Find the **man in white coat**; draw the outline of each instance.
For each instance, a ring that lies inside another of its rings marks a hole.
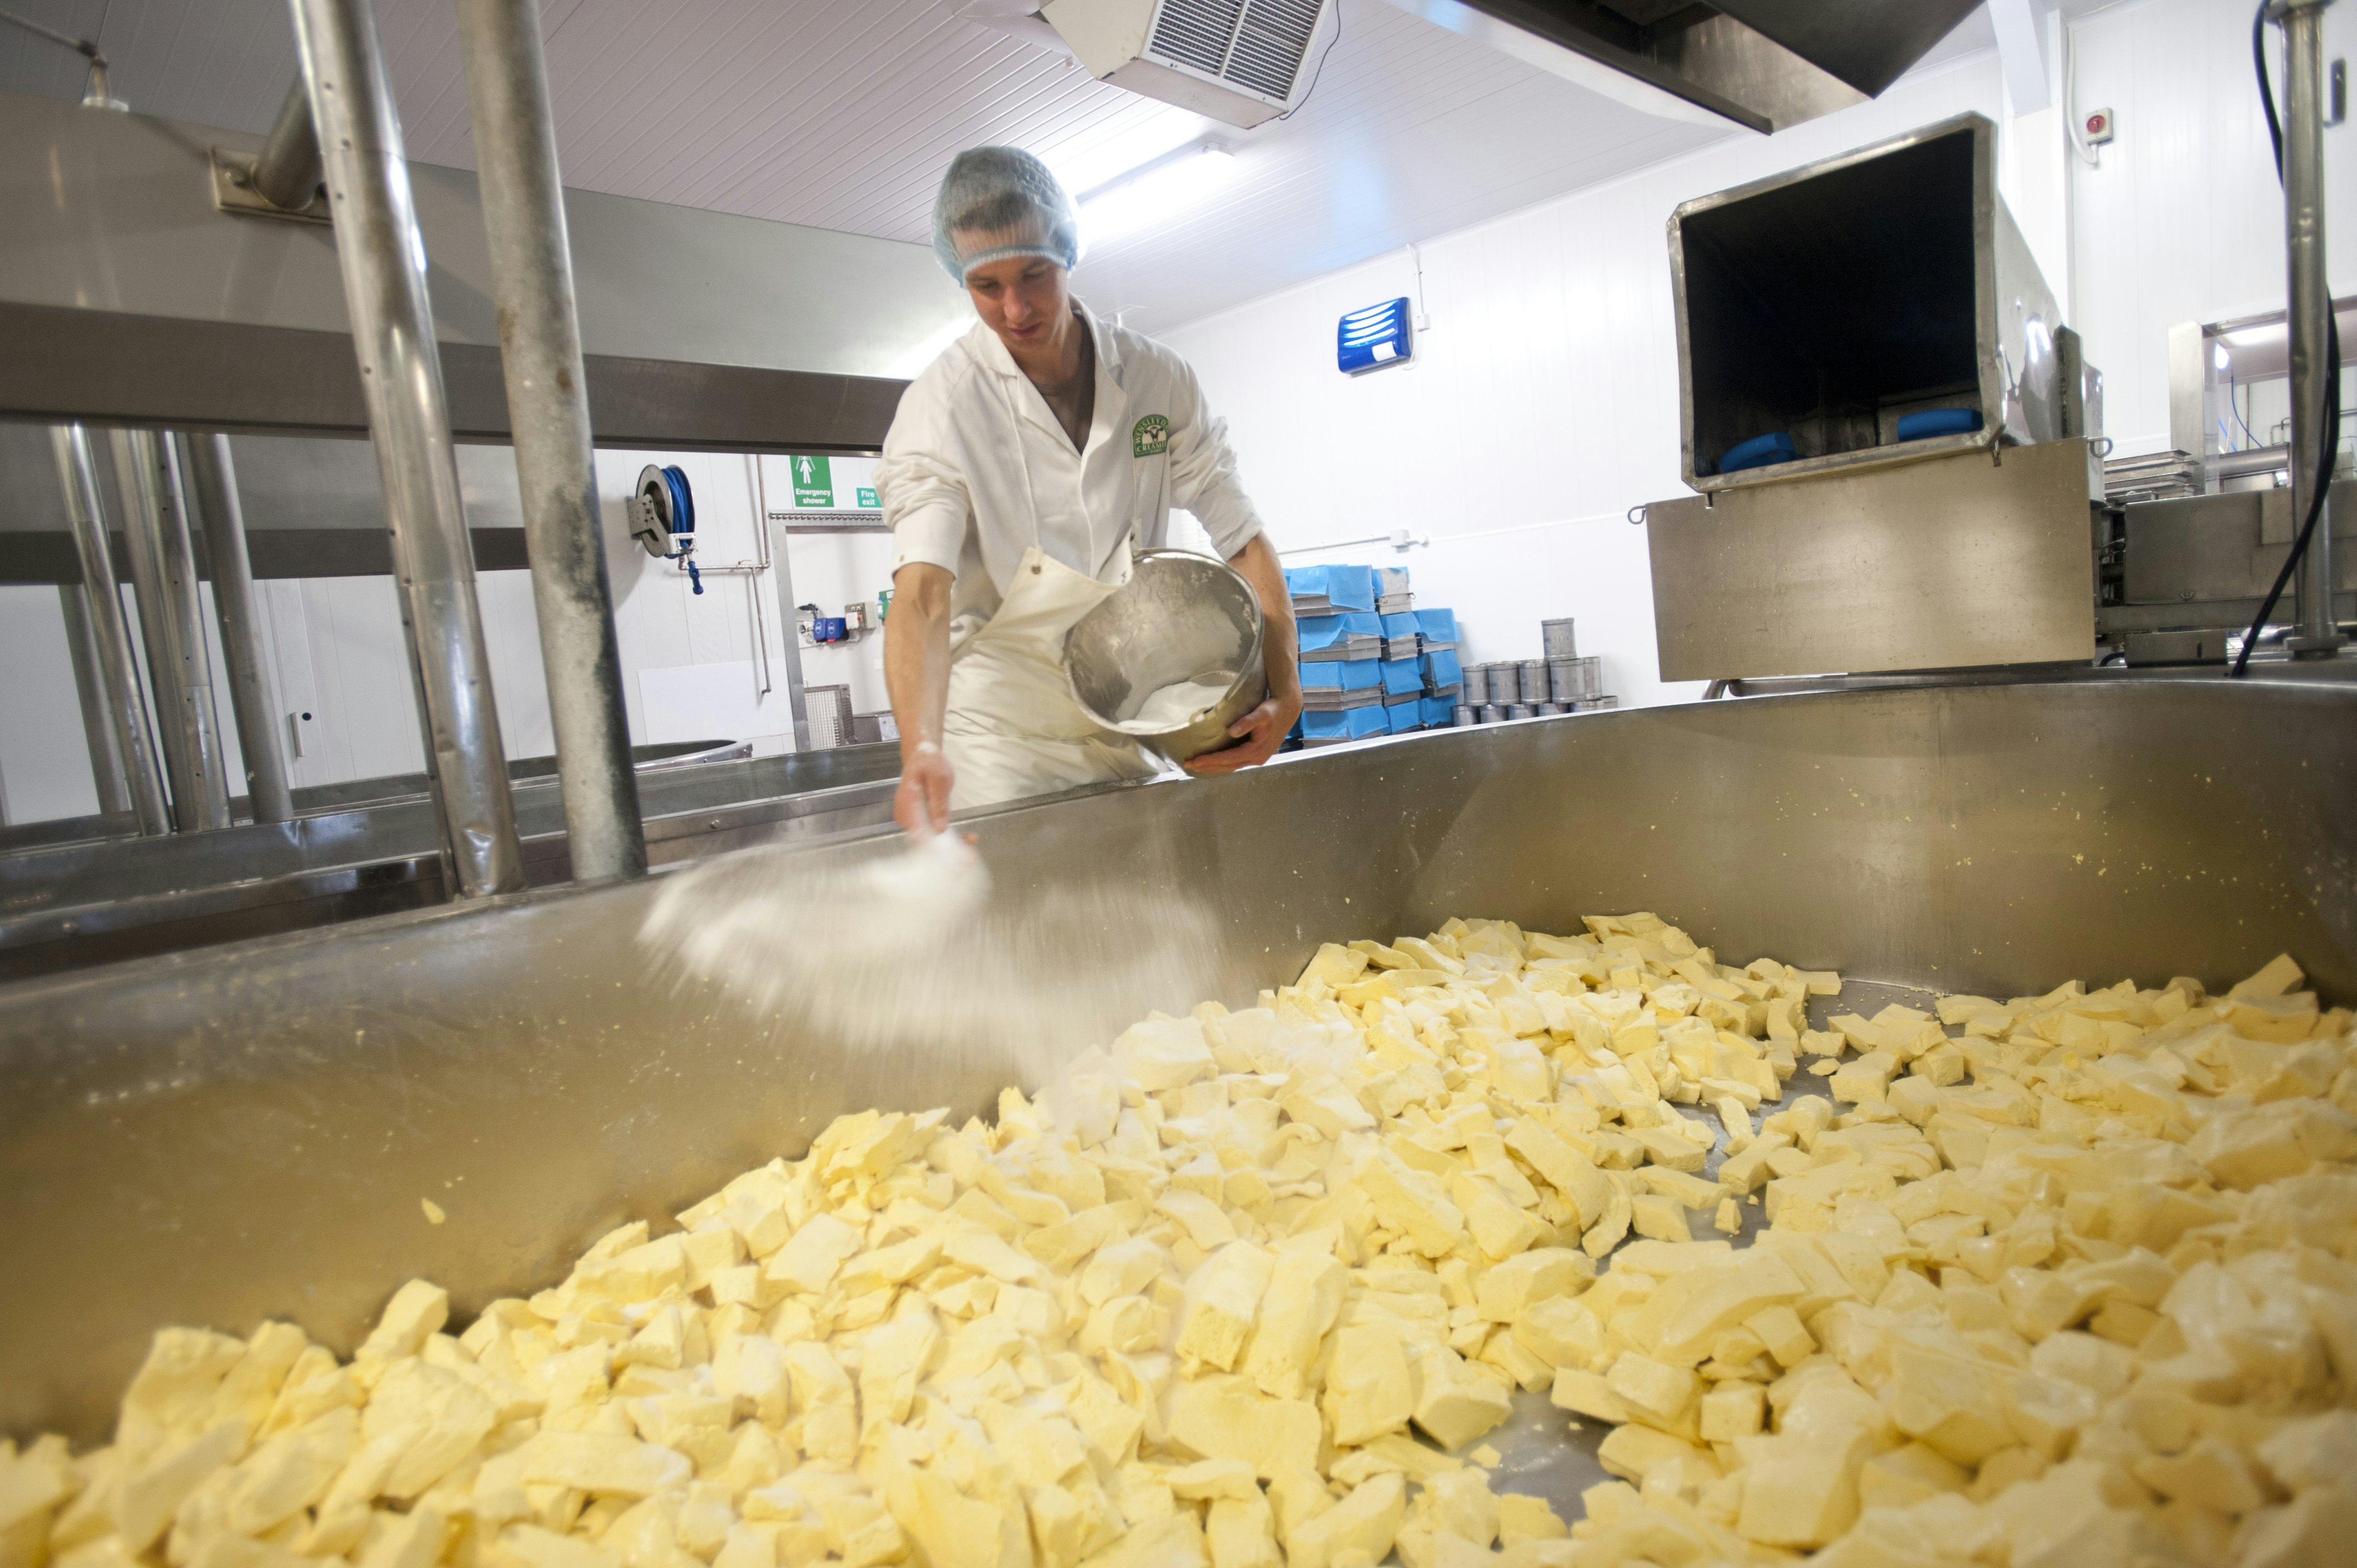
[[[1157,772],[1159,764],[1136,743],[1102,732],[1071,699],[1060,666],[1065,633],[1127,578],[1134,552],[1164,544],[1173,506],[1191,511],[1224,558],[1252,585],[1264,612],[1268,697],[1232,726],[1234,744],[1186,765],[1200,775],[1260,764],[1275,752],[1301,710],[1295,634],[1284,575],[1189,368],[1168,349],[1089,313],[1069,292],[1080,239],[1071,200],[1043,163],[1019,149],[983,146],[953,159],[935,206],[934,249],[970,295],[981,321],[909,386],[886,438],[877,480],[886,521],[894,534],[894,596],[886,625],[886,671],[904,760],[894,815],[912,833],[939,831],[951,810]]]

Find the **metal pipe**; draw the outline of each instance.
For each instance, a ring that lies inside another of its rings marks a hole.
[[[310,205],[321,182],[321,156],[304,79],[299,73],[289,89],[266,142],[253,167],[253,189],[274,206],[296,211]]]
[[[121,112],[129,106],[112,96],[108,80],[108,60],[94,40],[80,38],[10,11],[0,11],[0,19],[81,54],[88,62],[88,74],[81,105]]]
[[[516,891],[526,886],[491,682],[426,283],[425,260],[400,128],[373,16],[366,0],[292,0],[298,50],[321,145],[341,268],[386,510],[395,574],[442,832],[447,886],[462,899]]]
[[[778,605],[782,646],[786,663],[789,712],[794,750],[799,753],[812,749],[803,666],[792,616],[795,600],[791,563],[791,529],[781,533],[771,550],[769,534],[773,528],[766,499],[766,476],[761,456],[751,455],[757,517],[757,531],[764,557],[770,561],[774,574],[772,588]]]
[[[2304,521],[2318,500],[2319,472],[2326,452],[2338,439],[2338,431],[2327,428],[2330,377],[2335,373],[2326,342],[2331,306],[2325,251],[2322,13],[2330,0],[2284,0],[2277,16],[2285,36],[2284,175],[2288,261],[2287,319],[2290,372],[2292,517]],[[2294,657],[2331,657],[2344,643],[2332,614],[2332,543],[2328,496],[2295,580],[2298,633],[2286,642]]]
[[[647,865],[597,487],[572,265],[537,9],[531,0],[460,0],[459,19],[526,539],[574,880],[588,884],[643,875]]]
[[[2224,480],[2284,470],[2291,461],[2291,451],[2287,446],[2277,445],[2221,454],[2213,462],[2213,471],[2217,478]]]
[[[59,584],[58,593],[99,811],[107,815],[128,814],[130,802],[121,760],[107,715],[106,696],[87,604],[88,587],[82,584]]]
[[[105,698],[106,716],[115,754],[120,757],[128,805],[143,835],[168,833],[171,822],[135,664],[132,652],[87,435],[81,424],[52,427],[51,439],[82,575],[88,624]]]
[[[188,435],[191,475],[210,558],[213,596],[253,820],[258,822],[291,822],[295,814],[280,738],[279,710],[272,699],[244,527],[228,436],[218,432]]]
[[[174,825],[180,832],[229,826],[230,819],[194,559],[174,444],[147,430],[110,432],[126,514],[125,532],[166,775],[169,784]]]

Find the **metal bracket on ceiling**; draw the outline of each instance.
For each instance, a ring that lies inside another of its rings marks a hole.
[[[311,199],[301,208],[283,208],[270,201],[255,187],[254,171],[259,156],[217,147],[210,149],[210,165],[214,204],[219,210],[236,214],[266,216],[296,221],[332,225],[332,213],[324,187],[315,188]]]

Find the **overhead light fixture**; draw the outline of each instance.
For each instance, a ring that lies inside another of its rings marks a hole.
[[[2222,372],[2232,371],[2232,359],[2226,347],[2222,342],[2215,342],[2213,346],[2213,364],[2216,370]]]
[[[1078,196],[1083,240],[1092,245],[1107,242],[1184,213],[1208,198],[1232,177],[1237,163],[1232,147],[1208,138],[1177,148]]]
[[[2244,348],[2261,344],[2278,343],[2285,339],[2287,329],[2282,320],[2236,329],[2223,334],[2223,340],[2236,348]]]
[[[1213,128],[1200,114],[1140,100],[1118,115],[1054,145],[1034,147],[1068,192],[1092,193],[1111,188],[1168,155],[1203,142]]]

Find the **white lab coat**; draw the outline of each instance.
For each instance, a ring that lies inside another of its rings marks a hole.
[[[1049,563],[1106,585],[1125,578],[1130,548],[1164,544],[1173,506],[1192,511],[1223,557],[1234,555],[1262,528],[1238,481],[1222,423],[1211,417],[1190,369],[1171,350],[1082,310],[1080,316],[1095,339],[1097,371],[1094,412],[1084,451],[1076,451],[1049,405],[993,332],[982,323],[941,355],[907,390],[887,435],[877,481],[886,521],[895,535],[893,567],[920,561],[952,571],[951,711],[943,745],[959,779],[954,803],[961,808],[1154,770],[1135,744],[1087,725],[1058,680],[1000,678],[990,656],[963,671],[980,632],[1006,608],[1016,608],[1032,663],[1060,648],[1061,636],[1099,597],[1076,582],[1042,606],[1033,566]],[[1006,605],[1019,575],[1024,580],[1023,605]]]

